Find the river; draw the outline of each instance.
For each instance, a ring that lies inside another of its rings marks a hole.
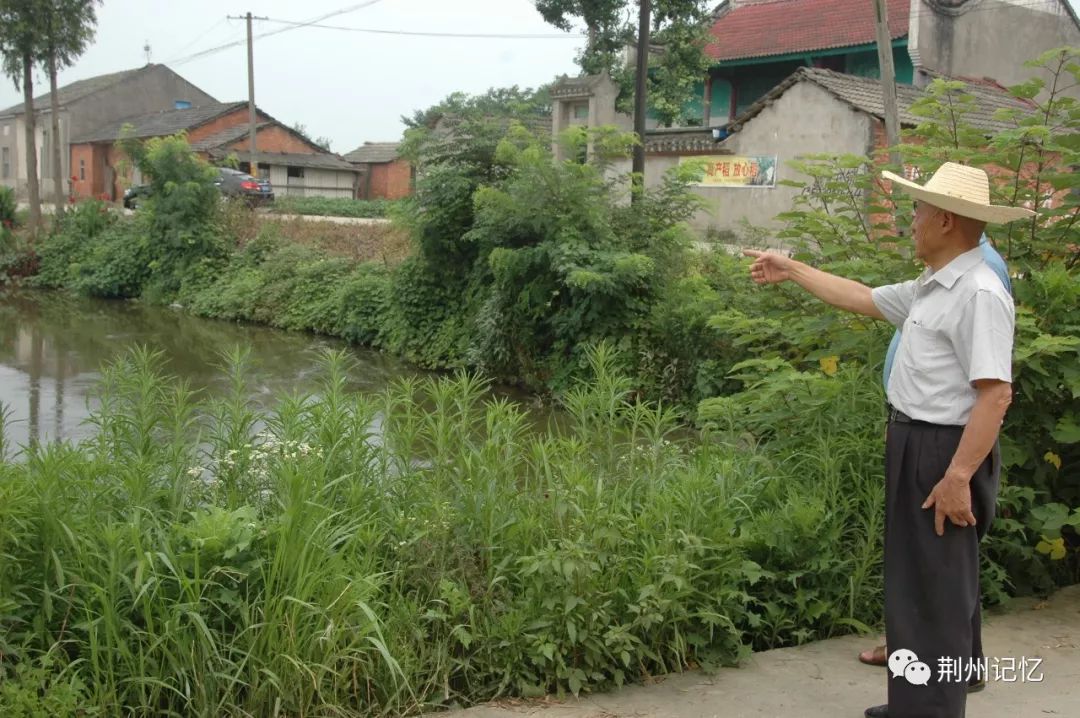
[[[319,350],[345,347],[354,363],[350,389],[378,392],[397,378],[428,374],[378,351],[356,348],[338,340],[256,326],[196,318],[183,311],[131,302],[92,299],[53,292],[0,291],[0,402],[10,415],[5,437],[11,446],[37,441],[84,438],[93,430],[84,421],[95,406],[94,393],[103,366],[138,344],[164,352],[167,372],[212,395],[226,387],[220,353],[234,346],[250,347],[252,364],[248,379],[255,401],[265,405],[281,394],[315,389],[320,373]],[[501,388],[496,393],[521,399],[524,394]]]

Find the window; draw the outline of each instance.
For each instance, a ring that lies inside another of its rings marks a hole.
[[[589,107],[588,103],[578,103],[573,106],[573,116],[575,120],[587,120],[589,115]]]
[[[302,179],[304,176],[304,170],[302,167],[288,166],[287,169],[287,178],[297,178]]]
[[[3,127],[3,134],[5,137],[10,135],[10,124],[5,124]]]
[[[2,178],[7,180],[10,176],[10,149],[7,147],[3,147],[0,159],[2,163]]]
[[[79,165],[79,177],[80,181],[85,181],[86,177],[85,166],[85,160],[80,158]]]
[[[258,163],[258,178],[263,179],[270,180],[270,165],[265,163]]]

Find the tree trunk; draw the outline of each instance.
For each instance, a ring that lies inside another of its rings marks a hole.
[[[28,229],[30,236],[34,238],[41,224],[41,208],[40,204],[36,136],[36,129],[35,112],[33,100],[33,81],[32,77],[33,63],[32,53],[26,52],[23,56],[23,76],[26,158],[29,209]]]
[[[60,130],[56,56],[55,47],[49,51],[48,65],[50,84],[52,155],[55,208],[55,218],[62,217],[65,207],[64,176],[62,156],[62,146]]]

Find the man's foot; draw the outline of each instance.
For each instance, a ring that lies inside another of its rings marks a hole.
[[[860,662],[874,666],[887,666],[887,650],[886,645],[879,645],[873,649],[862,651],[858,656]]]
[[[865,718],[888,718],[889,714],[887,705],[878,705],[866,709],[864,713]]]
[[[967,691],[969,694],[979,692],[983,690],[987,687],[987,683],[985,679],[976,679],[974,678],[968,682]]]

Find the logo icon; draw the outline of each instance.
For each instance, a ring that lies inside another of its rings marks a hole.
[[[888,659],[888,666],[893,678],[903,677],[910,683],[914,685],[926,685],[930,682],[931,672],[930,668],[926,663],[919,661],[918,656],[912,651],[905,649],[900,649],[893,652]]]

